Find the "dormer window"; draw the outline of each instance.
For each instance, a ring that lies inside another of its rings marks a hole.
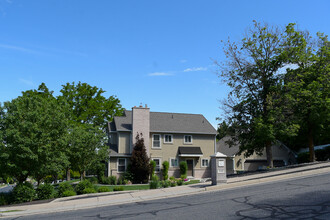
[[[192,144],[192,135],[184,135],[184,144]]]

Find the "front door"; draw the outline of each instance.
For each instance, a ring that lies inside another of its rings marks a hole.
[[[187,176],[193,176],[193,160],[189,159],[190,160],[186,160],[188,168],[187,171]]]

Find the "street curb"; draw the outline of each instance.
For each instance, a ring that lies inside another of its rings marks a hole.
[[[22,206],[14,206],[9,209],[0,209],[0,211],[21,210],[23,211],[13,212],[0,213],[0,218],[7,217],[13,217],[33,215],[50,213],[65,212],[89,208],[93,208],[116,205],[160,199],[170,198],[203,193],[207,192],[234,189],[240,187],[250,186],[263,183],[280,181],[287,179],[307,177],[312,175],[316,175],[324,173],[330,173],[330,162],[321,166],[287,172],[274,171],[279,173],[268,175],[266,172],[263,176],[251,178],[245,177],[246,179],[238,181],[228,182],[227,184],[215,185],[208,185],[205,183],[196,184],[189,186],[180,186],[172,188],[165,188],[145,191],[145,190],[124,191],[116,192],[109,192],[102,195],[99,194],[96,196],[90,194],[77,196],[79,198],[66,197],[68,198],[60,198],[44,204],[40,207],[34,207],[37,209],[27,210],[29,209],[22,210]],[[112,199],[107,198],[107,196],[112,196]],[[181,190],[177,190],[181,187]]]

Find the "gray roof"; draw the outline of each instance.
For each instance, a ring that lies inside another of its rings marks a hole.
[[[233,156],[237,154],[239,150],[239,145],[234,145],[231,147],[225,142],[228,141],[231,139],[229,136],[226,136],[218,141],[217,141],[216,145],[217,151],[218,152],[222,153],[228,156]]]
[[[217,132],[214,128],[203,115],[199,114],[170,113],[156,112],[150,112],[150,132],[157,132],[186,133],[209,134],[217,134]],[[132,131],[132,111],[125,111],[125,116],[115,116],[114,119],[115,129],[118,131]],[[110,123],[111,131],[116,131],[112,129],[111,123]]]

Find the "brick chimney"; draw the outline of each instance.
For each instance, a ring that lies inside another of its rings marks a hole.
[[[150,156],[149,148],[150,124],[150,109],[149,109],[146,104],[143,108],[141,104],[139,107],[134,106],[132,109],[132,143],[134,147],[136,140],[136,135],[142,133],[148,157],[149,156]]]

